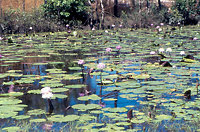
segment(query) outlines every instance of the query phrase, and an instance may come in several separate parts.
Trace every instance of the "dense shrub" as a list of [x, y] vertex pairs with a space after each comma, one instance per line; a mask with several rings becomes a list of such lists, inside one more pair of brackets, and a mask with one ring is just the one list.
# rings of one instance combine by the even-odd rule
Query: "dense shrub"
[[46, 16], [51, 19], [57, 20], [64, 24], [69, 24], [73, 25], [80, 24], [80, 21], [82, 24], [86, 21], [87, 17], [87, 6], [85, 4], [86, 0], [47, 0], [45, 4], [43, 5]]
[[157, 25], [161, 23], [168, 23], [169, 19], [169, 15], [168, 10], [167, 8], [163, 6], [160, 10], [156, 5], [152, 5], [151, 7], [147, 8], [141, 8], [143, 9], [136, 8], [132, 11], [128, 13], [122, 13], [121, 17], [122, 21], [126, 27], [148, 27], [152, 24]]
[[[182, 23], [185, 24], [197, 24], [200, 14], [200, 2], [198, 3], [197, 4], [197, 0], [176, 0], [174, 6], [172, 8], [173, 10], [177, 10], [179, 15], [178, 16], [178, 17], [182, 16]], [[174, 15], [171, 16], [174, 17]]]
[[[63, 29], [62, 25], [60, 25], [55, 21], [45, 18], [43, 10], [39, 8], [40, 9], [35, 10], [32, 12], [23, 12], [19, 10], [14, 10], [12, 9], [5, 11], [0, 19], [0, 33], [20, 33], [37, 32], [41, 32], [56, 31], [63, 30]], [[29, 28], [32, 27], [32, 29]]]

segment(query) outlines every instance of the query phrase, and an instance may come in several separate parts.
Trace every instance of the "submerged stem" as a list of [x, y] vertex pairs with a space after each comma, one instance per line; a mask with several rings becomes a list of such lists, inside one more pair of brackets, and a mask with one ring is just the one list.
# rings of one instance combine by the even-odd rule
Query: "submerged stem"
[[49, 114], [51, 114], [52, 113], [54, 109], [51, 99], [48, 99], [48, 103], [49, 107], [48, 106], [49, 110]]

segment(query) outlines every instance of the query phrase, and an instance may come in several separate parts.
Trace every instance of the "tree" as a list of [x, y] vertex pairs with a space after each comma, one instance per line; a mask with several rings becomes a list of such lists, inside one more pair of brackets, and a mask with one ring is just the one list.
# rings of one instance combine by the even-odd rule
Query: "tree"
[[158, 0], [158, 5], [160, 11], [161, 9], [161, 5], [162, 7], [161, 3], [161, 2], [162, 1]]
[[100, 0], [101, 10], [101, 17], [100, 28], [102, 28], [103, 30], [104, 26], [104, 9], [103, 0]]
[[46, 0], [46, 4], [43, 5], [46, 16], [51, 18], [56, 19], [59, 21], [60, 21], [65, 24], [68, 23], [74, 23], [72, 24], [79, 22], [77, 21], [81, 21], [83, 24], [87, 19], [87, 11], [86, 0]]
[[118, 0], [114, 0], [114, 16], [119, 17], [118, 14]]

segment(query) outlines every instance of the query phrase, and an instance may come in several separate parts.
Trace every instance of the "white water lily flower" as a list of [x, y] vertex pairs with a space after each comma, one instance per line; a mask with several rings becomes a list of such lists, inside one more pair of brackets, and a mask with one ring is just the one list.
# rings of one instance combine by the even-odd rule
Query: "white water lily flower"
[[50, 87], [45, 87], [41, 89], [42, 98], [47, 99], [49, 99], [53, 97], [52, 91]]
[[166, 51], [167, 52], [172, 52], [172, 49], [171, 48], [167, 48]]
[[66, 24], [67, 29], [69, 26], [69, 24]]
[[198, 40], [198, 38], [196, 37], [194, 37], [193, 40]]
[[181, 55], [185, 55], [185, 51], [181, 51], [180, 54]]
[[165, 51], [164, 48], [160, 48], [159, 51], [159, 53], [163, 53]]
[[153, 55], [157, 53], [155, 51], [151, 51], [150, 54]]
[[78, 33], [76, 32], [78, 31], [74, 31], [73, 34], [75, 37], [76, 37]]

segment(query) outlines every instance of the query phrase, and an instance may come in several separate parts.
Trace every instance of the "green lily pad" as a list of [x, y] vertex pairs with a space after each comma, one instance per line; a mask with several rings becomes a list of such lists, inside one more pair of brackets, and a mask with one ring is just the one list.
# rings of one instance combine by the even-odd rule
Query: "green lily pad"
[[30, 116], [28, 115], [19, 115], [12, 118], [15, 118], [17, 120], [21, 120], [30, 118]]
[[88, 105], [82, 104], [75, 104], [77, 105], [73, 105], [72, 108], [77, 109], [81, 111], [83, 111], [95, 109], [100, 109], [101, 107], [99, 105], [95, 104], [86, 104]]
[[2, 129], [2, 130], [10, 132], [16, 132], [21, 130], [21, 128], [16, 126], [11, 126], [13, 127], [6, 127]]
[[35, 110], [30, 110], [28, 111], [28, 115], [39, 115], [47, 113], [43, 110], [39, 109], [33, 109]]
[[69, 97], [67, 95], [61, 94], [53, 94], [53, 98], [59, 98], [63, 99]]
[[26, 93], [33, 94], [41, 94], [41, 90], [30, 90]]
[[16, 97], [21, 96], [25, 93], [19, 92], [9, 92], [11, 93], [1, 94], [0, 95], [1, 96], [13, 96]]
[[91, 94], [93, 95], [79, 97], [78, 100], [86, 101], [90, 99], [93, 100], [98, 100], [102, 99], [98, 96], [94, 94]]
[[76, 84], [74, 85], [67, 85], [64, 87], [69, 88], [83, 88], [87, 86], [83, 84]]
[[46, 122], [46, 119], [33, 119], [29, 120], [31, 123], [34, 122]]
[[56, 93], [57, 92], [65, 92], [69, 90], [70, 89], [64, 88], [52, 88], [52, 92]]

